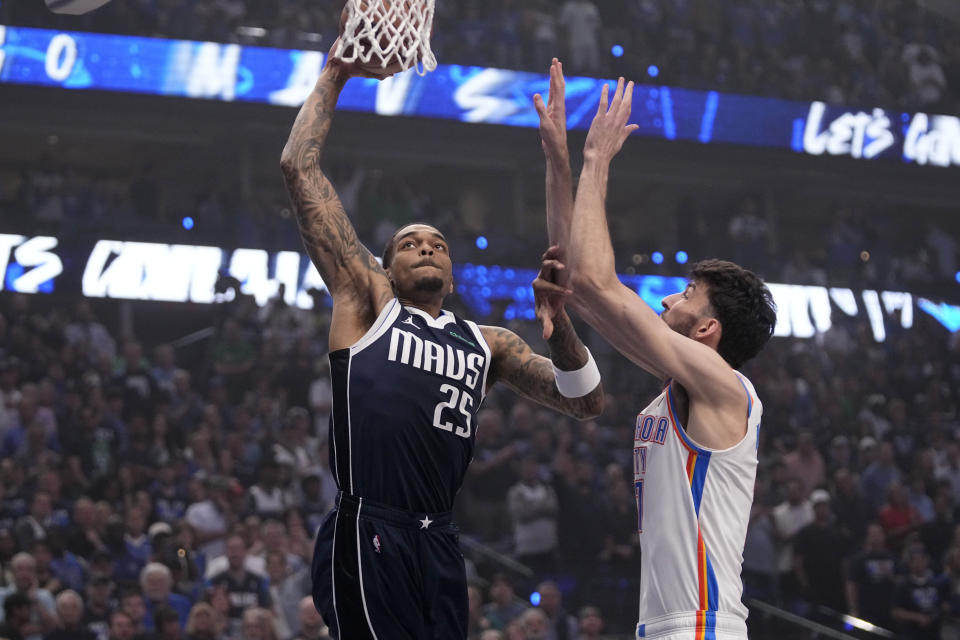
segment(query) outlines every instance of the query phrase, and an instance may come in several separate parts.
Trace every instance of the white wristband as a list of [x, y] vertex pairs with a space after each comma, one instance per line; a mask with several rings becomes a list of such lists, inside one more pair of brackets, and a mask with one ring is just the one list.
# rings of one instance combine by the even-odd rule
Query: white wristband
[[596, 388], [601, 381], [601, 375], [590, 351], [587, 348], [588, 359], [585, 365], [576, 371], [563, 371], [554, 366], [554, 370], [556, 385], [562, 396], [569, 398], [577, 398], [587, 395]]

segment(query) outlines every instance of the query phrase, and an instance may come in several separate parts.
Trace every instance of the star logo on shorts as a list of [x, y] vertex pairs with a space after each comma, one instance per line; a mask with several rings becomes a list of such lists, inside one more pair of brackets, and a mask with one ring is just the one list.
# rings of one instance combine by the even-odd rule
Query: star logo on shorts
[[419, 330], [420, 329], [419, 325], [416, 324], [413, 319], [412, 316], [408, 316], [405, 320], [400, 323], [403, 324], [409, 325]]
[[428, 529], [430, 525], [433, 521], [429, 519], [429, 516], [425, 516], [424, 519], [423, 519], [419, 521], [421, 525], [421, 530], [423, 530]]

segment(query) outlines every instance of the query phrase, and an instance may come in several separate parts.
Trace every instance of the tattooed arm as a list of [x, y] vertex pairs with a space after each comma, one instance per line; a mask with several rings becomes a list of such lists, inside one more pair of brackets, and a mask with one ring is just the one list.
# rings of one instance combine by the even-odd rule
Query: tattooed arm
[[562, 371], [573, 371], [581, 368], [588, 362], [587, 350], [580, 340], [567, 314], [562, 311], [553, 317], [553, 331], [548, 341], [551, 359], [534, 353], [528, 344], [510, 330], [492, 326], [484, 326], [480, 328], [492, 352], [492, 361], [487, 384], [488, 389], [496, 382], [502, 382], [521, 395], [556, 410], [581, 420], [598, 416], [603, 411], [604, 397], [602, 383], [585, 396], [574, 398], [568, 398], [562, 395], [557, 388], [553, 369], [554, 365]]
[[330, 128], [338, 97], [351, 73], [350, 67], [331, 59], [323, 71], [314, 89], [300, 110], [282, 154], [281, 167], [294, 208], [299, 229], [304, 245], [335, 301], [330, 330], [330, 350], [351, 346], [367, 331], [383, 308], [394, 296], [387, 276], [370, 252], [359, 240], [330, 181], [320, 169], [320, 162]]

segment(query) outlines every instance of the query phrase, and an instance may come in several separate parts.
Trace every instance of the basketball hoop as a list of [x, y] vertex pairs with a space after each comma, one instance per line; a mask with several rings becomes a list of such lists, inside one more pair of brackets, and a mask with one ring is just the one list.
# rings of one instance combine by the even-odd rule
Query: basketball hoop
[[341, 38], [333, 56], [347, 63], [354, 63], [372, 70], [404, 70], [416, 67], [418, 74], [422, 75], [436, 68], [437, 62], [430, 45], [430, 39], [434, 14], [435, 0], [347, 0], [341, 24]]

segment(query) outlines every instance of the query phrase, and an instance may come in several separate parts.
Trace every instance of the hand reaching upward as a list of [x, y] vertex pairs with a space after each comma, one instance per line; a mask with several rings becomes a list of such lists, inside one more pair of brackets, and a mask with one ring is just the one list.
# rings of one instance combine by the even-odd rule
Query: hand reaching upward
[[548, 99], [545, 105], [541, 94], [534, 95], [534, 104], [540, 118], [540, 133], [543, 150], [548, 159], [567, 161], [569, 154], [567, 143], [565, 97], [565, 80], [563, 74], [562, 63], [555, 57], [551, 63]]
[[584, 151], [585, 158], [589, 157], [608, 162], [618, 153], [629, 135], [639, 127], [635, 124], [627, 124], [631, 114], [634, 83], [630, 81], [624, 85], [624, 78], [620, 77], [613, 98], [609, 101], [609, 85], [604, 85], [597, 113], [592, 123], [586, 139]]

